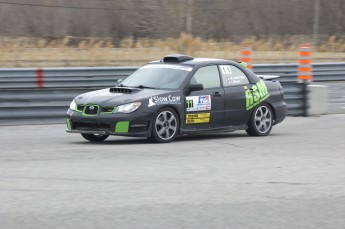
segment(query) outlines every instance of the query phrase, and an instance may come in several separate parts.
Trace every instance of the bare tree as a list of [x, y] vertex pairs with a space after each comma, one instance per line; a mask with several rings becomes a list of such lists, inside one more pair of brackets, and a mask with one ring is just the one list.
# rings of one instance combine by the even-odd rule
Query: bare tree
[[[0, 3], [0, 36], [12, 36], [61, 37], [66, 36], [89, 37], [111, 37], [116, 40], [131, 36], [135, 38], [146, 37], [159, 38], [176, 37], [186, 31], [187, 17], [192, 17], [192, 34], [203, 38], [224, 39], [239, 36], [252, 36], [268, 38], [276, 36], [301, 35], [311, 35], [312, 31], [314, 14], [313, 10], [314, 0], [244, 0], [240, 1], [232, 0], [192, 0], [193, 5], [188, 8], [187, 1], [183, 0], [170, 1], [166, 0], [58, 0], [54, 1], [38, 0], [8, 0]], [[343, 35], [345, 28], [345, 0], [320, 0], [319, 34]]]

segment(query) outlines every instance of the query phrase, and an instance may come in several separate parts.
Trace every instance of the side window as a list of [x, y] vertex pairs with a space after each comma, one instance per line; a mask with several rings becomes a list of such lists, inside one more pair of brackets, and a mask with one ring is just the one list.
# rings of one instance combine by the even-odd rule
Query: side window
[[218, 67], [214, 65], [212, 66], [203, 67], [197, 70], [197, 71], [192, 78], [190, 82], [193, 84], [197, 84], [198, 83], [203, 84], [203, 87], [206, 88], [216, 88], [220, 87], [220, 80], [219, 73], [217, 68]]
[[240, 85], [244, 85], [249, 84], [248, 78], [247, 77], [240, 69], [235, 66], [231, 65], [219, 65], [220, 70], [223, 82], [224, 87], [236, 86]]

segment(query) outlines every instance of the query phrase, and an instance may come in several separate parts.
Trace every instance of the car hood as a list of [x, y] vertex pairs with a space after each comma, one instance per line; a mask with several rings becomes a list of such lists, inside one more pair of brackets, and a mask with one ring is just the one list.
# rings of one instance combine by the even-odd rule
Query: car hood
[[109, 88], [85, 93], [80, 95], [75, 98], [75, 102], [78, 104], [94, 104], [104, 106], [116, 106], [133, 102], [143, 101], [148, 103], [150, 98], [164, 96], [172, 96], [180, 93], [176, 92], [178, 91], [168, 90], [147, 89], [129, 88]]

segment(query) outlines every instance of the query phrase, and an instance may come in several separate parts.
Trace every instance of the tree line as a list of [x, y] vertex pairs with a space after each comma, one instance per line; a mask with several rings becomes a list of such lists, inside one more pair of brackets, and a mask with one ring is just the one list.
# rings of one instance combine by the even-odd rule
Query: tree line
[[222, 40], [237, 37], [253, 36], [267, 38], [277, 36], [281, 37], [295, 35], [301, 35], [312, 36], [315, 22], [315, 3], [319, 1], [318, 24], [318, 33], [322, 35], [343, 36], [345, 29], [345, 0], [215, 0], [96, 0], [10, 0], [0, 1], [0, 36], [23, 36], [56, 38], [65, 36], [86, 37], [107, 37], [116, 40], [120, 40], [127, 37], [140, 38], [144, 37], [165, 39], [171, 37], [178, 37], [182, 31], [201, 38]]

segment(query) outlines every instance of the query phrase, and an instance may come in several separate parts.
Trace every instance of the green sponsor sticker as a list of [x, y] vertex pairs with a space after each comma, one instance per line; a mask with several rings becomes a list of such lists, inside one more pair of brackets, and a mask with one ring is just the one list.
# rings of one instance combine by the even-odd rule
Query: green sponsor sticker
[[66, 122], [68, 130], [71, 130], [71, 124], [69, 119], [67, 118], [66, 117]]
[[117, 122], [115, 128], [115, 132], [118, 133], [128, 133], [129, 125], [129, 121], [119, 121], [121, 122]]
[[251, 90], [250, 88], [249, 90], [247, 86], [244, 86], [246, 99], [246, 110], [250, 110], [251, 109], [260, 103], [265, 100], [270, 96], [268, 92], [267, 86], [265, 84], [263, 80], [260, 80], [259, 82], [252, 86]]

